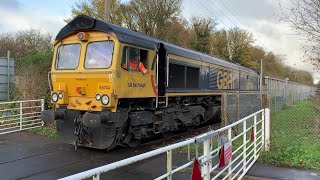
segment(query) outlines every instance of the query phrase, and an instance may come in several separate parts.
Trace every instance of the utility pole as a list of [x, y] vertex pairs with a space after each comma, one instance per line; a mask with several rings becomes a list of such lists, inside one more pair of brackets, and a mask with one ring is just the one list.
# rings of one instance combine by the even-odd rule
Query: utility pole
[[265, 93], [264, 91], [264, 87], [263, 82], [264, 84], [263, 79], [264, 79], [263, 76], [263, 59], [261, 59], [260, 70], [260, 81], [259, 79], [260, 83], [259, 85], [260, 91], [260, 104], [261, 108], [263, 108], [267, 107], [267, 102], [265, 102], [263, 93]]
[[227, 48], [229, 55], [229, 59], [232, 63], [233, 62], [232, 57], [233, 59], [230, 45], [230, 41], [229, 34], [228, 30], [226, 30], [227, 42]]
[[110, 0], [105, 0], [105, 20], [104, 18], [105, 22], [109, 23], [110, 19]]
[[260, 74], [260, 92], [263, 93], [264, 91], [264, 86], [263, 82], [264, 84], [263, 79], [264, 81], [263, 76], [264, 76], [263, 73], [264, 75], [263, 68], [263, 59], [261, 59]]
[[8, 64], [7, 69], [7, 79], [8, 77], [7, 82], [7, 97], [9, 102], [10, 96], [10, 52], [8, 49], [7, 54], [7, 64], [8, 62], [7, 66]]

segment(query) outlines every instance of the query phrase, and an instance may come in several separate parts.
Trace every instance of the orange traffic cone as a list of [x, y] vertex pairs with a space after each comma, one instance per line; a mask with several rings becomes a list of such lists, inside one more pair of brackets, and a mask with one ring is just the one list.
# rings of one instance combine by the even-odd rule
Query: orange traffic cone
[[191, 180], [202, 180], [200, 168], [198, 160], [195, 158], [194, 161], [193, 169], [192, 174]]

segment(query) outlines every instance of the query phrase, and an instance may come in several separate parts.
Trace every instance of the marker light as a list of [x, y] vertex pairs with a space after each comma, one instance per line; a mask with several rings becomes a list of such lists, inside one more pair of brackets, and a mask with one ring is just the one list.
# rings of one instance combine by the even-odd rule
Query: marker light
[[101, 98], [102, 97], [98, 94], [97, 93], [95, 97], [98, 102]]
[[87, 41], [89, 36], [89, 34], [85, 32], [79, 32], [78, 35], [77, 34], [79, 40], [83, 41]]

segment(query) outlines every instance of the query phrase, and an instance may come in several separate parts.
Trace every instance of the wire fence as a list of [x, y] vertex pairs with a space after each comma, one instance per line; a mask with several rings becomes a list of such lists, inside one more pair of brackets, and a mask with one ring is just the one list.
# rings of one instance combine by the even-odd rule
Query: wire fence
[[[243, 118], [248, 116], [253, 113], [258, 111], [263, 108], [261, 102], [261, 94], [259, 93], [224, 93], [222, 96], [222, 103], [221, 101], [222, 109], [222, 115], [221, 113], [222, 122], [223, 126], [225, 126], [233, 123]], [[233, 129], [233, 133], [236, 135], [240, 133], [242, 129], [242, 127], [237, 125], [237, 129]], [[248, 124], [249, 127], [252, 124]]]
[[[222, 95], [222, 113], [222, 121], [224, 125], [227, 125], [233, 123], [251, 113], [263, 108], [270, 108], [271, 112], [271, 150], [262, 156], [262, 161], [277, 165], [301, 167], [315, 169], [320, 169], [320, 155], [319, 151], [320, 147], [320, 97], [315, 87], [295, 83], [283, 80], [272, 78], [266, 78], [266, 82], [265, 91], [262, 93], [226, 93]], [[237, 129], [233, 130], [233, 133], [240, 133], [241, 126]]]
[[320, 169], [320, 151], [319, 153], [320, 145], [320, 97], [305, 93], [303, 95], [301, 100], [291, 101], [285, 101], [285, 97], [283, 101], [275, 101], [271, 98], [272, 105], [274, 109], [273, 113], [271, 115], [271, 147], [270, 151], [262, 156], [262, 161], [271, 164], [279, 166], [290, 166], [307, 168], [312, 169]]
[[316, 95], [316, 87], [311, 86], [297, 83], [286, 80], [277, 79], [277, 78], [266, 77], [265, 80], [265, 89], [269, 99], [269, 106], [272, 112], [274, 112], [281, 111], [283, 107], [292, 105], [296, 102], [305, 100]]

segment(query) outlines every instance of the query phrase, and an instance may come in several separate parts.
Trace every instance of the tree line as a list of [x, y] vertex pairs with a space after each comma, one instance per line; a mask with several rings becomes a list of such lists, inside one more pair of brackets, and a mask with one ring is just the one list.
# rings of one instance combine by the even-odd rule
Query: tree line
[[[255, 40], [252, 33], [244, 29], [237, 28], [227, 29], [224, 28], [220, 29], [216, 28], [218, 24], [216, 19], [194, 17], [188, 20], [182, 16], [182, 0], [132, 0], [127, 3], [123, 3], [119, 0], [111, 0], [110, 22], [133, 30], [180, 46], [198, 51], [229, 61], [242, 65], [260, 72], [260, 60], [264, 60], [265, 75], [283, 79], [288, 77], [292, 81], [312, 85], [314, 80], [310, 72], [296, 69], [285, 64], [286, 57], [266, 50], [262, 47], [254, 45]], [[68, 22], [77, 15], [84, 14], [100, 19], [104, 19], [104, 15], [105, 0], [82, 0], [72, 5], [72, 17], [65, 19]]]

